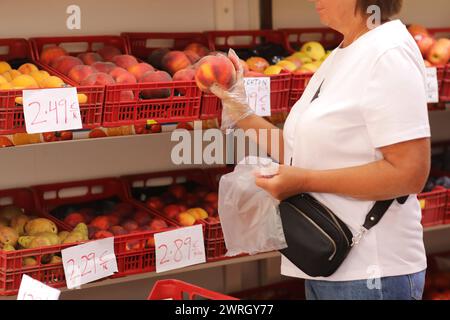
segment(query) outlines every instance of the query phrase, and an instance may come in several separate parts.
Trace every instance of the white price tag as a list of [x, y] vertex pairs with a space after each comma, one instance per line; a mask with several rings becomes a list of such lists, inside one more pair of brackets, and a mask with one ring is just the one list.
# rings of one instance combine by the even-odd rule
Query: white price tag
[[17, 298], [17, 300], [58, 300], [61, 292], [57, 289], [48, 286], [32, 278], [27, 275], [23, 275]]
[[248, 78], [244, 78], [244, 83], [249, 105], [255, 112], [259, 116], [271, 116], [271, 83], [269, 77], [250, 77]]
[[82, 129], [82, 122], [76, 88], [72, 87], [70, 88], [63, 88], [32, 90], [23, 90], [23, 106], [26, 129], [27, 133], [38, 133]]
[[438, 103], [439, 101], [438, 81], [437, 76], [437, 69], [434, 67], [430, 67], [426, 68], [426, 82], [427, 98], [427, 102], [430, 103]]
[[107, 277], [118, 271], [116, 257], [114, 251], [114, 238], [112, 237], [107, 238], [68, 248], [61, 251], [67, 287], [71, 289], [96, 280]]
[[156, 251], [156, 272], [158, 273], [181, 268], [188, 266], [206, 262], [203, 232], [201, 225], [194, 225], [196, 226], [182, 228], [171, 231], [154, 234]]

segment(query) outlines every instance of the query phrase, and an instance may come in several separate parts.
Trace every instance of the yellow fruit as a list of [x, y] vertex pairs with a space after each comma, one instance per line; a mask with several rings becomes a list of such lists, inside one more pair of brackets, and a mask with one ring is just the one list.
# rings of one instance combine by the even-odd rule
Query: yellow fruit
[[46, 232], [57, 234], [58, 232], [57, 226], [51, 221], [47, 219], [43, 218], [39, 218], [29, 221], [25, 226], [25, 233], [31, 236], [41, 233]]
[[292, 56], [299, 59], [303, 64], [305, 64], [313, 62], [312, 58], [310, 57], [305, 53], [301, 52], [296, 52], [298, 53], [294, 53]]
[[7, 245], [5, 245], [2, 250], [7, 251], [14, 251], [16, 250], [15, 247], [9, 244]]
[[29, 75], [20, 75], [12, 80], [11, 84], [15, 87], [32, 88], [39, 88], [39, 86], [35, 79]]
[[78, 242], [85, 241], [86, 236], [83, 233], [79, 232], [72, 232], [64, 239], [63, 244], [68, 244]]
[[190, 214], [197, 220], [205, 219], [208, 218], [208, 213], [202, 208], [193, 208], [186, 211], [186, 212]]
[[53, 264], [62, 263], [62, 258], [58, 256], [53, 256], [50, 261], [50, 264]]
[[11, 70], [12, 69], [10, 65], [6, 62], [5, 61], [1, 61], [0, 64], [0, 74], [2, 74], [6, 72]]
[[13, 218], [23, 215], [23, 213], [22, 209], [16, 206], [12, 205], [8, 206], [6, 206], [0, 209], [0, 217], [5, 219], [10, 222], [11, 222]]
[[9, 82], [6, 78], [0, 75], [0, 84], [4, 84]]
[[9, 82], [13, 81], [12, 80], [12, 78], [9, 72], [5, 72], [1, 74], [2, 76], [3, 77]]
[[327, 51], [327, 53], [322, 57], [320, 61], [323, 62], [331, 55], [332, 51]]
[[23, 259], [23, 266], [27, 267], [28, 266], [36, 266], [38, 264], [36, 259], [32, 257], [27, 257]]
[[64, 87], [65, 84], [63, 80], [58, 77], [54, 76], [50, 76], [42, 81], [41, 86], [41, 88], [59, 88]]
[[12, 90], [14, 87], [8, 82], [6, 83], [0, 84], [0, 90]]
[[58, 236], [60, 240], [61, 243], [65, 242], [64, 241], [70, 233], [67, 231], [62, 231], [60, 232], [59, 232]]
[[51, 76], [45, 71], [35, 71], [31, 73], [30, 72], [30, 77], [31, 76], [35, 79], [39, 86], [40, 87], [42, 87], [42, 81]]
[[5, 245], [9, 245], [14, 246], [17, 244], [19, 237], [18, 233], [12, 228], [4, 226], [0, 226], [0, 247], [2, 247]]
[[33, 238], [29, 244], [28, 248], [32, 249], [35, 248], [39, 248], [49, 246], [53, 245], [52, 244], [51, 240], [47, 237], [41, 236], [35, 236], [37, 237], [33, 237]]
[[11, 77], [12, 81], [13, 80], [18, 77], [23, 75], [21, 74], [23, 73], [21, 73], [17, 70], [11, 70], [8, 72]]
[[297, 68], [296, 64], [290, 61], [286, 60], [283, 60], [279, 62], [278, 61], [277, 65], [282, 67], [283, 69], [288, 71], [291, 72], [295, 71]]
[[29, 248], [31, 241], [36, 237], [32, 236], [20, 236], [18, 240], [19, 245], [23, 248]]
[[14, 217], [11, 221], [11, 227], [17, 231], [20, 236], [23, 236], [25, 233], [25, 229], [24, 231], [25, 224], [29, 221], [29, 217], [25, 215], [19, 215], [21, 216]]
[[302, 66], [302, 67], [297, 70], [303, 71], [310, 72], [316, 72], [318, 70], [318, 66], [316, 64], [312, 63], [309, 63]]
[[23, 145], [39, 143], [41, 142], [41, 138], [40, 134], [35, 134], [19, 133], [15, 133], [12, 138], [14, 145], [18, 146], [19, 145]]
[[303, 45], [300, 51], [305, 53], [311, 58], [315, 61], [320, 60], [324, 55], [325, 57], [326, 52], [324, 48], [320, 43], [315, 41], [310, 41], [312, 42], [308, 42]]
[[272, 65], [274, 66], [270, 66], [264, 70], [264, 74], [267, 75], [276, 75], [280, 74], [283, 70], [283, 68], [282, 67], [277, 65]]
[[49, 232], [42, 232], [44, 233], [40, 233], [36, 234], [36, 237], [43, 237], [48, 239], [50, 243], [50, 245], [58, 245], [61, 243], [60, 239], [57, 234]]
[[88, 102], [88, 98], [87, 95], [83, 94], [77, 94], [79, 104], [84, 104]]
[[26, 63], [22, 65], [17, 70], [23, 74], [29, 74], [36, 71], [40, 71], [39, 70], [34, 64], [28, 63]]
[[86, 224], [84, 223], [80, 223], [76, 225], [76, 227], [71, 231], [75, 232], [79, 232], [85, 236], [84, 240], [88, 240], [88, 228]]

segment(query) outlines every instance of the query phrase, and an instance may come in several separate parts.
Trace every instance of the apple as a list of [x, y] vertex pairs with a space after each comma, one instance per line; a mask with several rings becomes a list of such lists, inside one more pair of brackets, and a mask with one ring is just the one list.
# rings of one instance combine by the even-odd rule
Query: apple
[[427, 36], [417, 36], [417, 40], [416, 38], [417, 45], [418, 45], [423, 57], [425, 57], [427, 56], [429, 51], [431, 48], [435, 43], [436, 42], [434, 38]]
[[450, 40], [448, 39], [439, 39], [430, 49], [428, 53], [427, 60], [433, 64], [434, 65], [444, 65], [448, 63], [450, 59]]

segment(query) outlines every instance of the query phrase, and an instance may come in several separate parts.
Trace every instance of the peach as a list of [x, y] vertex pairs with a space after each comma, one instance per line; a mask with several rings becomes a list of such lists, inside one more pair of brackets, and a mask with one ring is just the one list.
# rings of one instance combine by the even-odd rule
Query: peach
[[221, 55], [215, 56], [209, 56], [202, 58], [198, 65], [195, 77], [196, 82], [198, 87], [204, 92], [210, 92], [209, 89], [215, 83], [221, 87], [226, 90], [230, 88], [235, 84], [236, 80], [236, 71], [234, 66], [230, 59], [226, 57]]
[[261, 73], [265, 71], [264, 70], [270, 66], [269, 62], [263, 58], [259, 57], [251, 57], [253, 58], [249, 58], [246, 62], [250, 70], [250, 71], [261, 72]]
[[123, 74], [128, 73], [130, 73], [125, 69], [120, 67], [116, 67], [109, 73], [114, 79], [115, 81], [117, 77]]
[[40, 62], [44, 63], [45, 64], [50, 65], [57, 59], [62, 56], [68, 56], [68, 55], [67, 51], [63, 48], [58, 46], [51, 46], [42, 50], [40, 57]]
[[127, 71], [133, 74], [138, 81], [148, 72], [152, 71], [156, 71], [155, 70], [150, 64], [144, 63], [139, 63], [128, 67]]
[[184, 52], [180, 51], [172, 51], [168, 53], [167, 53], [162, 60], [162, 64], [163, 68], [171, 74], [173, 75], [174, 74], [178, 71], [186, 68], [190, 66], [191, 62]]
[[160, 48], [162, 49], [157, 49], [152, 51], [147, 60], [151, 65], [158, 69], [162, 69], [163, 68], [162, 61], [165, 55], [170, 52], [170, 50], [166, 48]]
[[168, 228], [168, 227], [167, 223], [163, 220], [158, 218], [154, 218], [149, 224], [150, 230], [158, 231], [161, 230]]
[[11, 75], [10, 72], [11, 71], [7, 71], [1, 74], [1, 75], [7, 82], [11, 82], [13, 80]]
[[[22, 73], [17, 70], [14, 69], [7, 72], [7, 74], [10, 76], [8, 77], [12, 80], [8, 80], [11, 81], [18, 77], [22, 75]], [[5, 76], [6, 76], [6, 72], [4, 75]]]
[[29, 75], [21, 75], [12, 80], [11, 84], [15, 87], [20, 88], [28, 88], [26, 89], [35, 88], [39, 88], [39, 86], [35, 79]]
[[12, 69], [9, 63], [5, 61], [0, 61], [0, 74], [2, 74], [8, 71], [12, 70]]
[[116, 64], [117, 66], [125, 69], [129, 69], [132, 66], [138, 64], [138, 62], [136, 58], [134, 56], [130, 55], [116, 55], [112, 60], [112, 62]]
[[112, 237], [114, 237], [114, 234], [108, 231], [104, 230], [99, 230], [101, 231], [98, 231], [93, 235], [92, 239], [97, 239], [95, 240], [102, 239]]
[[113, 78], [109, 75], [105, 73], [93, 73], [85, 79], [80, 83], [83, 86], [108, 85], [116, 83], [115, 82]]
[[[172, 80], [171, 76], [167, 72], [161, 71], [155, 71], [157, 72], [149, 71], [141, 78], [140, 82], [143, 83], [166, 82], [171, 82]], [[143, 90], [142, 93], [144, 99], [165, 98], [169, 97], [171, 94], [171, 89], [150, 89], [148, 90]]]
[[95, 227], [96, 227], [100, 230], [108, 230], [111, 226], [108, 216], [97, 216], [91, 221], [90, 226]]
[[147, 224], [151, 221], [151, 217], [149, 213], [141, 210], [139, 211], [137, 211], [134, 216], [134, 219], [139, 226], [142, 226]]
[[98, 53], [92, 52], [85, 52], [87, 53], [82, 53], [77, 56], [78, 58], [82, 60], [84, 64], [89, 65], [91, 65], [95, 63], [95, 62], [99, 62], [103, 61], [103, 59]]
[[178, 205], [172, 204], [167, 206], [163, 209], [163, 211], [165, 216], [170, 219], [174, 219], [181, 211]]
[[118, 225], [114, 226], [113, 226], [108, 230], [116, 236], [124, 235], [128, 234], [128, 231], [121, 226]]
[[112, 61], [112, 60], [115, 56], [120, 55], [122, 54], [121, 50], [116, 47], [107, 45], [98, 50], [98, 54], [106, 61]]
[[40, 87], [42, 86], [42, 82], [49, 77], [50, 77], [49, 73], [45, 71], [35, 71], [31, 73], [30, 72], [30, 76], [32, 76], [36, 81]]
[[94, 70], [98, 72], [107, 73], [107, 74], [114, 70], [116, 67], [114, 63], [110, 62], [96, 62], [91, 65], [91, 66]]
[[81, 213], [76, 212], [72, 212], [74, 213], [71, 213], [65, 217], [64, 222], [73, 228], [74, 228], [80, 223], [85, 223], [86, 221], [84, 217]]
[[188, 68], [180, 70], [179, 71], [175, 73], [173, 77], [173, 81], [191, 81], [195, 79], [195, 69], [193, 68]]
[[198, 62], [202, 57], [197, 54], [196, 52], [189, 50], [185, 50], [184, 52], [186, 56], [187, 56], [191, 63], [192, 64], [194, 64]]
[[41, 88], [59, 88], [64, 86], [65, 84], [63, 80], [56, 76], [50, 76], [42, 81], [40, 84]]
[[74, 81], [79, 84], [89, 76], [95, 72], [93, 68], [91, 66], [85, 65], [78, 65], [74, 67], [69, 71], [68, 77]]
[[133, 84], [137, 83], [136, 77], [132, 74], [128, 72], [127, 72], [125, 73], [124, 73], [115, 78], [117, 84]]
[[191, 226], [195, 224], [196, 223], [196, 219], [190, 214], [185, 212], [183, 212], [177, 215], [177, 219], [178, 223], [182, 226]]
[[131, 232], [137, 230], [139, 227], [138, 223], [136, 221], [132, 220], [126, 220], [123, 224], [122, 222], [122, 227], [129, 232]]
[[0, 84], [4, 84], [9, 82], [6, 78], [1, 75], [0, 76]]
[[209, 54], [209, 49], [203, 45], [199, 43], [190, 43], [185, 49], [185, 51], [191, 51], [196, 53], [201, 58]]
[[11, 90], [15, 88], [8, 82], [6, 83], [4, 83], [0, 84], [0, 90]]
[[71, 56], [62, 56], [53, 61], [52, 65], [51, 66], [60, 72], [65, 75], [68, 75], [69, 71], [74, 67], [77, 65], [83, 65], [83, 62], [79, 59], [75, 57]]
[[158, 197], [151, 197], [147, 200], [146, 205], [148, 208], [152, 208], [158, 210], [162, 210], [164, 206], [164, 204], [160, 198]]
[[22, 65], [17, 70], [23, 74], [31, 74], [32, 72], [39, 71], [39, 70], [34, 64], [30, 63], [26, 63]]
[[109, 221], [111, 225], [118, 225], [120, 222], [120, 217], [118, 215], [114, 215], [110, 214], [112, 215], [108, 215]]

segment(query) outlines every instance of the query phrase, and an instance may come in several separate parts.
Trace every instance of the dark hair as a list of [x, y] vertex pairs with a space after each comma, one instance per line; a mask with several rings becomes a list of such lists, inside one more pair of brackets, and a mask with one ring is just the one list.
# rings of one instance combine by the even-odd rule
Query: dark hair
[[360, 12], [363, 16], [367, 14], [367, 8], [372, 5], [375, 5], [379, 7], [381, 11], [381, 19], [384, 21], [389, 20], [393, 16], [397, 14], [402, 10], [403, 0], [357, 0], [356, 7], [356, 12]]

